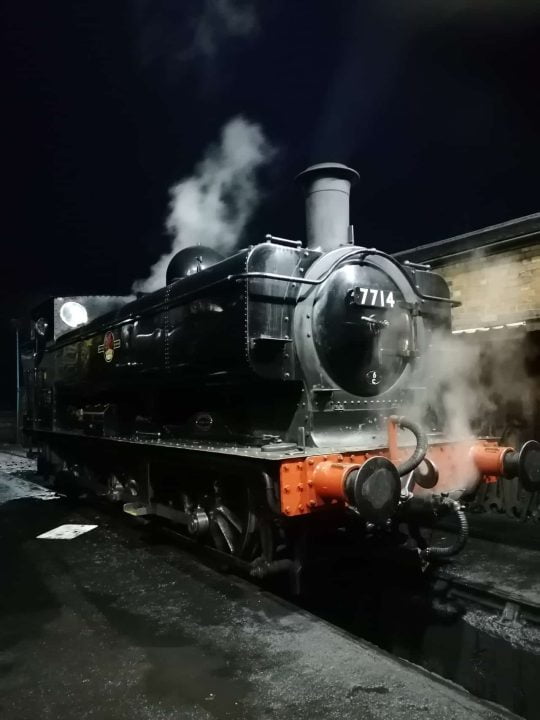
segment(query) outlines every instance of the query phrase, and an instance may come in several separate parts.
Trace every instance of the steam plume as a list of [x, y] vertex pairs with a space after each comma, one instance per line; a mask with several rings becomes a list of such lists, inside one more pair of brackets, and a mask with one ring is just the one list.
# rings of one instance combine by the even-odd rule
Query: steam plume
[[430, 345], [423, 362], [423, 375], [426, 381], [427, 393], [424, 402], [411, 409], [417, 417], [421, 417], [429, 408], [434, 412], [445, 434], [455, 439], [462, 439], [478, 434], [496, 434], [500, 431], [501, 415], [507, 411], [508, 404], [521, 402], [521, 411], [526, 418], [530, 413], [531, 380], [526, 375], [524, 359], [514, 343], [498, 346], [496, 351], [491, 345], [461, 337], [449, 336], [438, 332], [433, 334]]
[[136, 281], [133, 287], [135, 291], [151, 292], [164, 286], [167, 265], [174, 254], [185, 247], [198, 244], [206, 245], [226, 254], [231, 252], [237, 245], [246, 226], [256, 207], [260, 197], [257, 175], [259, 168], [270, 161], [275, 152], [260, 127], [241, 117], [236, 117], [228, 122], [222, 130], [219, 143], [210, 146], [192, 176], [183, 180], [171, 188], [170, 212], [165, 225], [173, 240], [171, 250], [163, 255], [153, 266], [147, 279]]
[[211, 58], [217, 54], [224, 40], [228, 38], [238, 38], [252, 36], [258, 29], [258, 22], [254, 2], [238, 0], [206, 0], [202, 12], [197, 22], [194, 38], [194, 49], [206, 57]]
[[[526, 372], [523, 354], [515, 342], [498, 345], [496, 350], [491, 344], [467, 337], [458, 337], [435, 333], [425, 359], [425, 373], [427, 388], [425, 402], [411, 410], [420, 418], [428, 409], [435, 413], [435, 426], [451, 439], [458, 440], [478, 436], [503, 436], [512, 428], [512, 424], [518, 417], [524, 425], [531, 420], [533, 405], [533, 384]], [[475, 489], [477, 472], [469, 456], [462, 456], [454, 471], [462, 482], [462, 489], [466, 491]]]
[[427, 389], [426, 405], [435, 413], [445, 433], [453, 439], [465, 439], [473, 434], [473, 422], [477, 414], [485, 409], [486, 400], [480, 388], [480, 348], [474, 345], [465, 345], [452, 336], [443, 333], [435, 332], [431, 338], [430, 346], [424, 359], [424, 366]]
[[140, 58], [144, 66], [155, 70], [161, 83], [176, 85], [186, 71], [197, 73], [203, 85], [213, 87], [214, 76], [218, 75], [220, 88], [228, 74], [226, 66], [228, 56], [247, 46], [257, 35], [261, 25], [262, 3], [258, 0], [182, 0], [173, 4], [168, 0], [135, 0], [136, 20], [139, 34]]
[[[498, 434], [496, 427], [508, 413], [521, 415], [525, 420], [532, 415], [532, 383], [527, 374], [524, 341], [515, 339], [509, 341], [498, 335], [499, 329], [484, 333], [480, 327], [473, 335], [466, 332], [456, 337], [434, 339], [428, 358], [428, 376], [434, 380], [434, 393], [444, 405], [448, 433], [455, 435], [465, 435], [469, 433]], [[480, 250], [465, 260], [456, 261], [454, 284], [454, 293], [464, 304], [455, 311], [454, 320], [460, 327], [478, 323], [479, 315], [486, 325], [501, 328], [503, 323], [511, 322], [533, 307], [530, 281], [526, 280], [530, 272], [528, 260], [509, 252], [489, 256]], [[489, 262], [489, 282], [486, 268]]]

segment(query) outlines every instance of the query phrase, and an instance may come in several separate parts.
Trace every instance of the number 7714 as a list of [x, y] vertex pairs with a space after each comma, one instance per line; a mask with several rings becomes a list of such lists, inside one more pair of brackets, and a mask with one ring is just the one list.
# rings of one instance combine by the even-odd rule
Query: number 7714
[[[393, 295], [393, 291], [389, 291], [386, 294], [383, 289], [363, 288], [357, 287], [359, 288], [355, 288], [354, 298], [356, 303], [363, 305], [379, 306], [384, 307], [388, 306], [394, 308], [395, 302]], [[368, 295], [370, 299], [368, 303]]]

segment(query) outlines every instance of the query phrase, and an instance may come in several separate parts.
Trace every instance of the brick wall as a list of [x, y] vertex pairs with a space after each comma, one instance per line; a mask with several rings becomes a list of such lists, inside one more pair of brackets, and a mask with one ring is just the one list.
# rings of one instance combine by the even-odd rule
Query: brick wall
[[442, 275], [450, 284], [452, 297], [461, 302], [462, 306], [453, 310], [453, 325], [456, 330], [477, 327], [488, 327], [509, 323], [540, 318], [540, 252], [534, 245], [493, 254], [488, 254], [480, 252], [462, 259], [448, 260], [433, 269]]

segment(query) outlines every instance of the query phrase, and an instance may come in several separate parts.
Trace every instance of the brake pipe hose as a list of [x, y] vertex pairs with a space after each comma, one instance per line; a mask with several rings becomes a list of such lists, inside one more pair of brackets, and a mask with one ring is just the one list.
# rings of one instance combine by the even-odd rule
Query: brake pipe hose
[[417, 445], [413, 453], [408, 459], [397, 465], [397, 469], [400, 476], [404, 476], [414, 470], [424, 459], [426, 455], [428, 447], [428, 438], [426, 433], [417, 422], [410, 420], [403, 416], [391, 415], [388, 420], [391, 424], [399, 426], [401, 428], [410, 430], [416, 438]]
[[441, 547], [437, 546], [433, 546], [427, 547], [419, 551], [420, 557], [425, 560], [440, 559], [451, 557], [457, 554], [462, 550], [466, 543], [469, 535], [469, 527], [467, 518], [459, 502], [446, 498], [444, 501], [444, 505], [450, 508], [456, 516], [458, 520], [458, 534], [456, 540], [450, 545]]

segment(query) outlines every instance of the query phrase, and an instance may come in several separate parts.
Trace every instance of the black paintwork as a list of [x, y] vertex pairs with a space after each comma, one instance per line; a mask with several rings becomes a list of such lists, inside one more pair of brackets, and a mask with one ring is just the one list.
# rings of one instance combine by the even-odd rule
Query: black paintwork
[[[111, 299], [112, 310], [76, 330], [36, 338], [35, 366], [27, 361], [27, 429], [130, 437], [141, 431], [169, 437], [229, 440], [246, 445], [264, 444], [273, 438], [308, 445], [378, 445], [383, 427], [383, 418], [410, 400], [411, 393], [422, 392], [422, 356], [433, 328], [450, 329], [450, 304], [420, 299], [419, 293], [447, 298], [449, 294], [444, 279], [426, 270], [397, 266], [383, 256], [364, 258], [360, 248], [348, 246], [326, 253], [266, 241], [119, 307], [119, 299]], [[363, 303], [359, 288], [373, 288], [385, 294]], [[383, 300], [392, 291], [392, 304]]]

